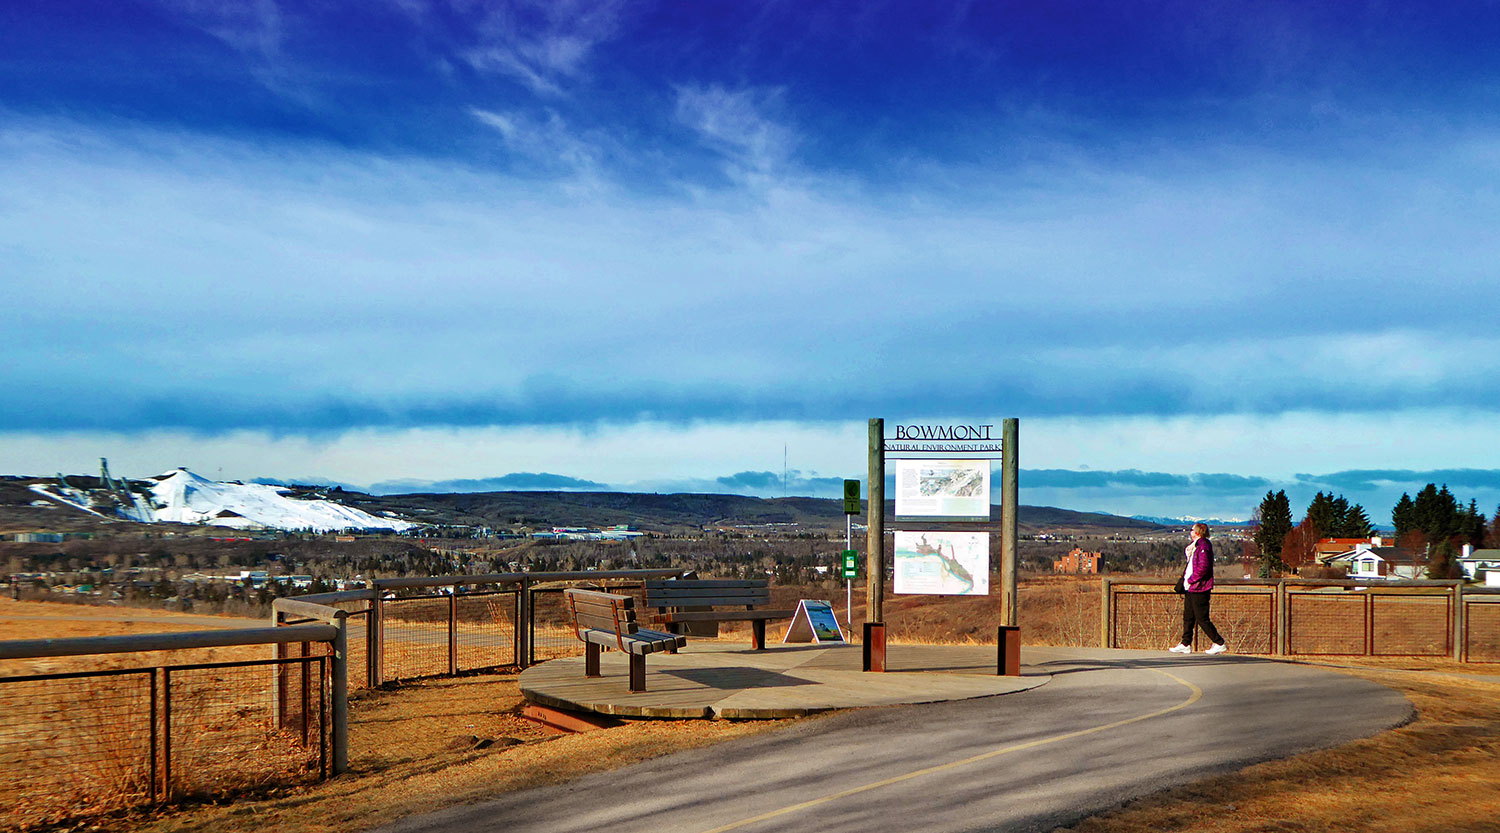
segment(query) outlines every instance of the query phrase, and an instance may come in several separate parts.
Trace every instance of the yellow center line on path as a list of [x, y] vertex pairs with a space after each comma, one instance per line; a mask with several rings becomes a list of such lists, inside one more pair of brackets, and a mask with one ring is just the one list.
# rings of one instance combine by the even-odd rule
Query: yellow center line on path
[[1158, 669], [1147, 669], [1166, 676], [1188, 688], [1191, 692], [1187, 699], [1175, 705], [1145, 714], [1105, 724], [1004, 747], [957, 761], [921, 769], [799, 803], [707, 830], [702, 833], [723, 833], [812, 808], [823, 804], [921, 777], [965, 766], [1011, 753], [1027, 750], [1105, 731], [1166, 715], [1192, 705], [1202, 697], [1204, 691], [1196, 685], [1169, 672]]

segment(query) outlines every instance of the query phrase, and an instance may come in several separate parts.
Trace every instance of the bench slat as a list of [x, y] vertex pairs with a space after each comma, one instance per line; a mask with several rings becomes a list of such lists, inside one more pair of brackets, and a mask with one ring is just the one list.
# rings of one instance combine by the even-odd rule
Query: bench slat
[[766, 610], [762, 610], [669, 612], [657, 614], [652, 614], [649, 618], [652, 623], [667, 623], [705, 621], [748, 621], [790, 618], [795, 614], [795, 609], [779, 610]]
[[634, 608], [635, 597], [624, 595], [614, 594], [598, 591], [571, 588], [564, 590], [564, 594], [573, 597], [580, 603], [587, 601], [597, 604], [613, 604], [617, 603], [626, 608]]
[[768, 597], [734, 596], [696, 596], [685, 599], [663, 599], [654, 597], [645, 605], [649, 608], [703, 608], [714, 605], [764, 605], [769, 602]]
[[[595, 616], [578, 612], [576, 621], [579, 628], [590, 628], [609, 631], [612, 633], [616, 630], [617, 622], [612, 616]], [[640, 629], [638, 623], [634, 621], [621, 621], [618, 624], [621, 634], [632, 635]]]
[[580, 631], [580, 636], [587, 642], [591, 642], [608, 648], [617, 649], [622, 640], [626, 651], [633, 654], [647, 654], [685, 647], [686, 637], [652, 631], [642, 631], [625, 637], [617, 641], [616, 634], [611, 630], [586, 629]]
[[571, 602], [575, 610], [595, 615], [604, 615], [613, 616], [618, 612], [622, 619], [634, 617], [635, 613], [633, 609], [611, 604], [602, 604], [590, 599], [575, 599]]
[[647, 580], [643, 583], [647, 589], [670, 589], [676, 587], [726, 588], [768, 588], [768, 580], [763, 579], [735, 580], [707, 580], [684, 579], [680, 580]]

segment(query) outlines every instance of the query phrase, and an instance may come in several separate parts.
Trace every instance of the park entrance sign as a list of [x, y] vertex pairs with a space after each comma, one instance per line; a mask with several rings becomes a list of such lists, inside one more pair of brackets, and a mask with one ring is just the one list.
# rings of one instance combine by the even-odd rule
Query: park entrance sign
[[991, 470], [996, 455], [1001, 461], [1000, 578], [997, 674], [1019, 675], [1019, 631], [1016, 613], [1018, 474], [1018, 419], [1004, 419], [998, 443], [991, 423], [931, 424], [897, 424], [892, 437], [886, 437], [884, 419], [870, 419], [867, 563], [867, 619], [864, 630], [864, 670], [885, 670], [884, 579], [886, 572], [884, 491], [887, 458], [894, 464], [894, 550], [891, 564], [896, 594], [990, 595]]

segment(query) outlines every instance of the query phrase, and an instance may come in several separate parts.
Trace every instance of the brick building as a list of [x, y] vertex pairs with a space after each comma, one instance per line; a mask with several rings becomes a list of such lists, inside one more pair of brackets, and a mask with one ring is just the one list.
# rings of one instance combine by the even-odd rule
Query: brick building
[[1072, 551], [1058, 560], [1054, 561], [1053, 568], [1055, 573], [1069, 573], [1098, 574], [1102, 558], [1100, 552], [1087, 552], [1075, 547]]

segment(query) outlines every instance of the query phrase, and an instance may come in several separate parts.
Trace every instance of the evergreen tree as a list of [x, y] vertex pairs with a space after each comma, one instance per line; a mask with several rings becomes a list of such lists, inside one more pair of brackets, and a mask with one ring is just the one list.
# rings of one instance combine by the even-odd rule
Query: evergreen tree
[[1343, 529], [1338, 537], [1367, 538], [1372, 534], [1373, 528], [1365, 509], [1361, 505], [1356, 503], [1351, 506], [1346, 514]]
[[1487, 529], [1487, 519], [1477, 508], [1477, 502], [1471, 498], [1470, 504], [1461, 512], [1459, 535], [1468, 543], [1476, 549], [1484, 546]]
[[1415, 507], [1414, 503], [1408, 494], [1403, 493], [1392, 511], [1392, 519], [1397, 539], [1401, 539], [1409, 533], [1416, 530]]
[[1265, 577], [1285, 570], [1286, 566], [1281, 557], [1284, 540], [1293, 527], [1290, 505], [1284, 490], [1273, 493], [1269, 491], [1256, 511], [1261, 521], [1254, 534], [1254, 540], [1260, 552], [1261, 558], [1260, 576]]
[[1332, 536], [1339, 527], [1341, 519], [1332, 494], [1319, 491], [1314, 497], [1307, 510], [1304, 522], [1308, 524], [1308, 529], [1304, 531], [1304, 535], [1310, 533], [1316, 537]]

